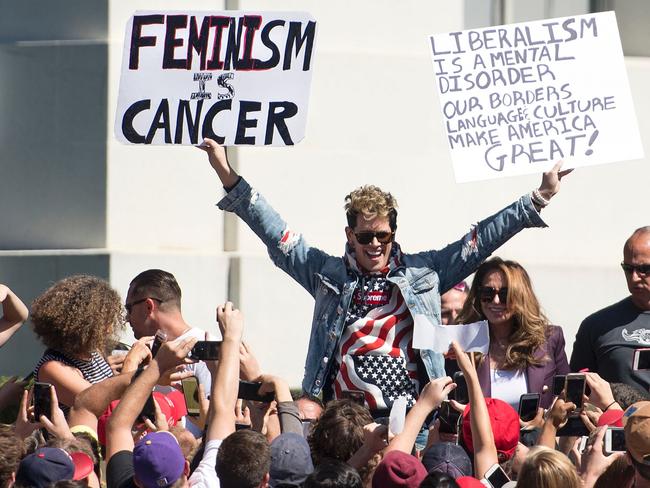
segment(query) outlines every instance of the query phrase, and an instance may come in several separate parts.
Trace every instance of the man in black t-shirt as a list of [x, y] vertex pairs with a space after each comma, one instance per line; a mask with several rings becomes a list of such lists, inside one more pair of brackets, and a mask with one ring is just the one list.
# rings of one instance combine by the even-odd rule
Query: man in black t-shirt
[[572, 372], [587, 368], [610, 382], [620, 382], [637, 386], [646, 391], [650, 388], [650, 369], [634, 370], [633, 366], [634, 350], [641, 348], [650, 348], [650, 225], [636, 230], [626, 242], [624, 248], [624, 259], [621, 265], [625, 273], [630, 296], [587, 317], [580, 325], [573, 348], [570, 364]]

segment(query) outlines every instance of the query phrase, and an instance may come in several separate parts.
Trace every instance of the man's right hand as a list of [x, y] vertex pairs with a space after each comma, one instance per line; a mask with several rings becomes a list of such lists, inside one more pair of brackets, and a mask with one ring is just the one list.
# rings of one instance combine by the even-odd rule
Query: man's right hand
[[244, 320], [242, 312], [235, 308], [232, 302], [226, 302], [224, 305], [217, 308], [217, 318], [224, 341], [229, 340], [241, 341]]
[[224, 187], [231, 188], [237, 183], [238, 177], [237, 173], [233, 170], [228, 161], [225, 149], [215, 141], [206, 137], [202, 144], [197, 147], [207, 153], [211, 165], [216, 172]]

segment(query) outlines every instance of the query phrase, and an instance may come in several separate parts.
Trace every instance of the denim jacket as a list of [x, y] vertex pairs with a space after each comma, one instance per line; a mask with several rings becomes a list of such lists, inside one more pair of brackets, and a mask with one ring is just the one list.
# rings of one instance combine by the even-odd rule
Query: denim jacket
[[[349, 305], [359, 278], [349, 273], [343, 258], [332, 256], [319, 249], [309, 246], [301, 235], [291, 230], [279, 215], [260, 194], [242, 178], [218, 204], [220, 209], [236, 213], [264, 243], [274, 264], [286, 272], [314, 297], [315, 305], [302, 387], [305, 392], [314, 396], [320, 394], [326, 380], [342, 334]], [[518, 232], [527, 227], [547, 227], [532, 204], [529, 194], [525, 195], [496, 214], [476, 224], [466, 236], [440, 250], [426, 251], [414, 254], [403, 254], [400, 266], [390, 272], [386, 278], [398, 287], [411, 314], [425, 314], [433, 324], [440, 324], [440, 295], [471, 274], [490, 254]], [[427, 350], [421, 350], [420, 355], [429, 378], [445, 376], [443, 355]]]

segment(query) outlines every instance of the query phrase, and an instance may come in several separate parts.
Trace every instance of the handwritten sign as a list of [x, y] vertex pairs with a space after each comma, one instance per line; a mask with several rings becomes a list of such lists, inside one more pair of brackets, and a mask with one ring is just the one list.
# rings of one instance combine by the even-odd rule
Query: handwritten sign
[[439, 34], [429, 37], [437, 90], [439, 94], [448, 143], [451, 151], [456, 180], [461, 182], [546, 171], [557, 160], [564, 159], [566, 168], [642, 158], [643, 152], [628, 81], [614, 12], [601, 13]]
[[457, 341], [463, 350], [467, 352], [479, 352], [483, 354], [487, 354], [489, 347], [489, 326], [486, 320], [464, 325], [452, 325], [446, 326], [432, 323], [426, 315], [420, 314], [413, 315], [414, 323], [413, 347], [420, 349], [428, 349], [440, 353], [446, 353], [449, 349], [453, 340]]
[[219, 12], [170, 12], [149, 11], [134, 13], [126, 27], [118, 105], [114, 129], [117, 139], [127, 144], [198, 144], [205, 136], [225, 145], [291, 145], [304, 138], [312, 70], [316, 23], [308, 13], [227, 11]]

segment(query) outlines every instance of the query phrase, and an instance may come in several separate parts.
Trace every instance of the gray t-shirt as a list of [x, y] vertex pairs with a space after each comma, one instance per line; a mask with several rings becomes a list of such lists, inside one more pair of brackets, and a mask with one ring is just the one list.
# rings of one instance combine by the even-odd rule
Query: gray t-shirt
[[572, 372], [585, 368], [597, 373], [607, 381], [626, 383], [648, 391], [650, 386], [650, 370], [633, 371], [633, 361], [634, 351], [639, 348], [650, 348], [650, 311], [642, 311], [634, 305], [630, 297], [597, 312], [586, 318], [580, 325], [573, 348], [570, 364]]

